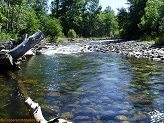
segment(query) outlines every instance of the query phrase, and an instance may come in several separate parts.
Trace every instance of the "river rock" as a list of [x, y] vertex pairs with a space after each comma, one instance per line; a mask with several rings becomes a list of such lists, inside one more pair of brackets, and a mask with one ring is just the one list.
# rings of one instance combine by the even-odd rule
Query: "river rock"
[[144, 120], [146, 117], [146, 115], [142, 114], [138, 115], [140, 114], [135, 114], [132, 118], [128, 119], [133, 122], [138, 121]]
[[61, 117], [64, 118], [73, 118], [74, 117], [72, 113], [70, 112], [67, 112], [63, 113]]
[[88, 120], [90, 118], [87, 116], [78, 116], [74, 119], [79, 120]]
[[120, 123], [131, 123], [128, 121], [123, 121]]
[[129, 120], [128, 119], [126, 116], [122, 115], [119, 115], [115, 117], [115, 119], [125, 121]]
[[160, 61], [164, 59], [164, 48], [162, 47], [156, 47], [149, 43], [139, 43], [135, 41], [118, 41], [120, 42], [114, 41], [106, 41], [105, 44], [103, 43], [93, 47], [91, 46], [88, 48], [92, 48], [93, 51], [102, 52], [114, 52], [119, 53], [126, 56], [133, 57], [131, 56], [138, 58], [147, 58], [151, 59], [155, 61]]
[[151, 60], [157, 61], [161, 61], [161, 58], [154, 58]]

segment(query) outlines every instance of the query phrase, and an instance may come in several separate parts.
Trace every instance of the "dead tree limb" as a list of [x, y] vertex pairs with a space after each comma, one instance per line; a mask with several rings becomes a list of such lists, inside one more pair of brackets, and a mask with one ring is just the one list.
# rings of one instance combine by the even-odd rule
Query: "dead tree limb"
[[25, 101], [25, 103], [28, 107], [30, 110], [30, 112], [32, 116], [36, 121], [38, 123], [72, 123], [67, 121], [68, 120], [60, 119], [59, 117], [49, 120], [50, 121], [45, 120], [45, 119], [42, 114], [41, 108], [38, 103], [33, 102], [31, 98], [29, 96]]

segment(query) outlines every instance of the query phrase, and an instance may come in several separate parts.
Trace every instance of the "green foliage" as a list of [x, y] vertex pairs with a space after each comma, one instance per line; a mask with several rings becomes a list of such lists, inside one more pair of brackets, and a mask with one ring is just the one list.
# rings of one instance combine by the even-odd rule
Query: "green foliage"
[[160, 35], [163, 36], [164, 36], [164, 15], [163, 18], [162, 17], [159, 23], [159, 27]]
[[67, 34], [70, 39], [71, 37], [71, 41], [74, 37], [75, 39], [77, 35], [75, 31], [73, 30], [75, 29], [70, 29]]
[[129, 14], [125, 8], [123, 8], [119, 9], [119, 11], [117, 17], [119, 28], [120, 32], [120, 36], [123, 38], [126, 38], [127, 39], [129, 34], [128, 33], [128, 29], [131, 22], [130, 22], [129, 18]]
[[34, 22], [35, 20], [34, 21], [35, 15], [35, 11], [34, 11], [29, 7], [27, 7], [27, 1], [25, 0], [15, 0], [13, 1], [5, 1], [4, 3], [5, 7], [4, 14], [7, 20], [6, 22], [2, 24], [2, 28], [0, 28], [4, 31], [2, 32], [8, 33], [13, 35], [17, 35], [18, 33], [20, 36], [23, 31], [24, 30], [29, 29], [26, 31], [30, 31], [28, 33], [30, 34], [34, 32], [32, 28], [34, 27], [35, 29], [38, 25], [36, 24], [39, 22]]
[[155, 43], [156, 45], [160, 45], [164, 46], [164, 17], [160, 19], [162, 20], [159, 22], [159, 29], [160, 35], [157, 39]]
[[44, 20], [46, 20], [45, 25], [45, 29], [44, 27], [45, 30], [44, 31], [46, 36], [49, 36], [52, 42], [55, 38], [56, 39], [60, 36], [62, 35], [62, 26], [61, 26], [59, 21], [55, 18], [52, 18], [48, 17]]
[[7, 17], [6, 19], [4, 12], [5, 14], [5, 7], [4, 9], [5, 5], [1, 2], [3, 1], [0, 1], [0, 26], [1, 26], [3, 22], [7, 21]]
[[162, 20], [161, 16], [162, 14], [161, 15], [162, 10], [160, 9], [164, 8], [164, 2], [160, 0], [148, 0], [145, 8], [145, 15], [140, 19], [142, 20], [140, 24], [140, 29], [141, 27], [144, 31], [145, 32], [149, 35], [154, 35], [154, 36], [159, 34], [159, 24]]
[[62, 0], [54, 0], [51, 5], [51, 9], [52, 13], [51, 16], [56, 17], [59, 19], [63, 28], [63, 32], [66, 36], [69, 29], [74, 29], [78, 35], [86, 37], [95, 36], [97, 29], [99, 28], [97, 24], [98, 16], [98, 15], [101, 11], [101, 7], [99, 5], [99, 0]]
[[97, 31], [98, 33], [96, 34], [100, 37], [113, 37], [117, 35], [115, 35], [118, 30], [118, 23], [116, 18], [114, 14], [114, 11], [109, 7], [108, 6], [106, 10], [104, 10], [104, 12], [99, 14], [99, 29]]
[[155, 39], [155, 44], [159, 46], [164, 46], [164, 36], [160, 37], [159, 37]]
[[54, 0], [53, 4], [54, 8], [52, 8], [52, 15], [50, 16], [56, 17], [60, 20], [61, 24], [62, 25], [64, 34], [67, 35], [67, 33], [71, 28], [75, 30], [79, 33], [81, 32], [80, 29], [80, 28], [82, 24], [83, 19], [82, 16], [82, 8], [84, 5], [84, 0], [68, 0], [70, 1], [66, 0], [60, 1], [61, 0], [57, 1], [59, 0]]
[[77, 34], [81, 37], [114, 37], [119, 35], [119, 33], [122, 38], [131, 39], [145, 38], [149, 39], [156, 38], [157, 44], [163, 44], [164, 30], [164, 0], [127, 0], [129, 5], [128, 9], [123, 8], [119, 9], [117, 17], [111, 7], [107, 7], [103, 12], [102, 8], [99, 4], [99, 0], [53, 0], [51, 4], [51, 14], [47, 14], [48, 7], [47, 0], [4, 0], [0, 2], [0, 33], [1, 35], [0, 40], [7, 40], [10, 38], [15, 38], [22, 35], [22, 34], [27, 33], [30, 35], [37, 31], [38, 29], [42, 30], [47, 37], [52, 41], [62, 35], [68, 35], [71, 39], [76, 37]]
[[2, 32], [0, 32], [0, 44], [10, 40], [11, 36], [10, 34], [6, 34]]
[[87, 2], [86, 0], [85, 7], [84, 5], [85, 11], [83, 17], [84, 18], [83, 21], [83, 31], [82, 35], [85, 37], [97, 37], [99, 36], [97, 31], [98, 31], [100, 27], [99, 24], [99, 15], [101, 12], [101, 6], [99, 4], [99, 0], [88, 0]]
[[41, 19], [41, 16], [47, 13], [48, 9], [48, 7], [47, 3], [48, 5], [47, 0], [32, 0], [34, 1], [32, 7], [34, 10], [38, 18]]
[[30, 36], [32, 34], [39, 29], [43, 31], [46, 36], [50, 37], [50, 40], [53, 40], [57, 38], [63, 34], [67, 35], [71, 28], [72, 39], [78, 35], [81, 37], [102, 37], [109, 36], [113, 37], [117, 31], [118, 34], [118, 24], [115, 16], [113, 11], [112, 11], [110, 7], [108, 7], [105, 11], [101, 11], [101, 7], [99, 4], [99, 0], [56, 0], [52, 1], [51, 8], [52, 12], [50, 16], [47, 12], [47, 1], [45, 0], [16, 0], [14, 1], [6, 1], [1, 2], [3, 6], [4, 10], [1, 12], [1, 16], [6, 17], [6, 21], [2, 23], [2, 18], [1, 21], [1, 31], [14, 36], [14, 34], [18, 34], [18, 36], [20, 36], [27, 32]]
[[142, 20], [139, 26], [143, 31], [144, 33], [144, 35], [148, 35], [152, 37], [155, 37], [155, 43], [158, 45], [164, 45], [164, 1], [162, 0], [148, 0], [146, 4], [145, 11], [145, 15], [142, 16], [141, 20]]
[[22, 18], [20, 21], [20, 28], [19, 26], [20, 32], [19, 32], [22, 36], [24, 33], [28, 33], [30, 35], [36, 32], [40, 27], [40, 22], [37, 16], [36, 15], [35, 11], [31, 8], [29, 9], [27, 9], [25, 13], [23, 13], [27, 15], [23, 17]]
[[144, 7], [145, 9], [147, 0], [128, 0], [130, 6], [129, 6], [128, 10], [121, 8], [123, 9], [119, 9], [118, 18], [121, 34], [121, 37], [130, 39], [136, 39], [140, 38], [140, 35], [141, 37], [143, 33], [142, 31], [139, 27], [138, 25], [139, 25], [141, 21], [141, 17], [145, 14]]

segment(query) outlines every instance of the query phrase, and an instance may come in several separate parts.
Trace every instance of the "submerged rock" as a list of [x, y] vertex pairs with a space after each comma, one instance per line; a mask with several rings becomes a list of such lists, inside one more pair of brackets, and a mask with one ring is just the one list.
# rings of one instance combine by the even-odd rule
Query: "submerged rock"
[[115, 119], [123, 121], [127, 121], [129, 119], [125, 116], [123, 115], [119, 115], [115, 117]]
[[72, 113], [70, 112], [67, 112], [63, 113], [61, 117], [64, 118], [73, 118], [74, 117]]
[[128, 121], [123, 121], [120, 123], [131, 123]]
[[90, 118], [87, 116], [78, 116], [74, 119], [77, 120], [88, 120]]

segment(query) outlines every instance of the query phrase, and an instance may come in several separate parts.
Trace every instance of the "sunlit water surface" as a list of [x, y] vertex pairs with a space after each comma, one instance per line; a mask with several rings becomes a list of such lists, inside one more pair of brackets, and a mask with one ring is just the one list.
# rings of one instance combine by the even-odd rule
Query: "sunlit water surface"
[[69, 45], [53, 46], [43, 54], [32, 57], [26, 62], [22, 63], [20, 71], [14, 71], [17, 77], [15, 81], [8, 74], [4, 72], [0, 74], [0, 118], [31, 118], [21, 96], [20, 89], [17, 84], [17, 80], [22, 81], [25, 91], [35, 102], [39, 103], [42, 108], [43, 114], [47, 120], [53, 118], [57, 115], [76, 123], [91, 123], [97, 122], [99, 123], [112, 122], [114, 123], [126, 121], [139, 123], [137, 122], [153, 123], [164, 122], [164, 69], [164, 63], [151, 61], [147, 59], [128, 58], [115, 53], [111, 53], [91, 52], [87, 49], [88, 45], [74, 44]]

